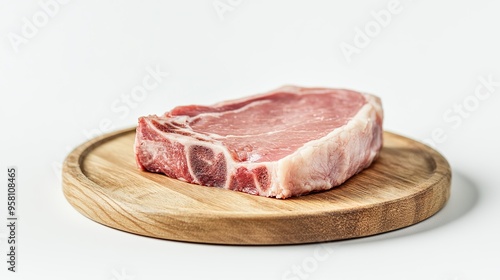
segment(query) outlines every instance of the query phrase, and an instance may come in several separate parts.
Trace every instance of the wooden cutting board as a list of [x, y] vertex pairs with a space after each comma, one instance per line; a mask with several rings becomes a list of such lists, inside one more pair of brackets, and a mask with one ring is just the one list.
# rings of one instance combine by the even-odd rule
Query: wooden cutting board
[[433, 149], [410, 139], [389, 132], [384, 132], [384, 146], [378, 159], [372, 166], [332, 190], [284, 200], [254, 196], [234, 191], [188, 184], [162, 175], [138, 170], [135, 163], [133, 148], [135, 128], [109, 134], [86, 142], [68, 155], [63, 166], [63, 191], [70, 204], [78, 211], [90, 219], [107, 226], [136, 234], [172, 240], [224, 244], [290, 244], [328, 241], [373, 235], [412, 225], [432, 216], [444, 206], [450, 194], [451, 171], [447, 161]]

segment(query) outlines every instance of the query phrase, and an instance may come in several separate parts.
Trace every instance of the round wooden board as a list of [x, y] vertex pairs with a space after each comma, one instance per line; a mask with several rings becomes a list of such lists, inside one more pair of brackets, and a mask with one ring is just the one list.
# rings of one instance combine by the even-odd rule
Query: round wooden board
[[332, 190], [284, 200], [255, 196], [239, 192], [190, 184], [169, 178], [163, 175], [140, 171], [136, 166], [133, 149], [135, 128], [109, 134], [86, 142], [68, 155], [63, 166], [63, 188], [66, 198], [74, 208], [87, 217], [101, 224], [132, 233], [166, 239], [195, 242], [225, 244], [290, 244], [328, 241], [373, 235], [412, 225], [432, 216], [445, 205], [450, 193], [451, 172], [447, 161], [436, 151], [416, 141], [388, 132], [384, 132], [384, 146], [378, 159], [372, 166]]

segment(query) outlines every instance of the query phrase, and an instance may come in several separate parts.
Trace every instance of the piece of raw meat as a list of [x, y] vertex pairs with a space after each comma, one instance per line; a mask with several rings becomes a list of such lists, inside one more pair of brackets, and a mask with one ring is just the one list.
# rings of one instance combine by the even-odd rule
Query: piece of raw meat
[[306, 88], [287, 86], [268, 93], [220, 103], [210, 106], [179, 106], [161, 116], [139, 117], [135, 143], [136, 162], [141, 169], [164, 174], [172, 178], [200, 185], [224, 188], [267, 197], [285, 198], [328, 189], [339, 185], [371, 164], [381, 150], [383, 113], [380, 99], [375, 96], [344, 89]]

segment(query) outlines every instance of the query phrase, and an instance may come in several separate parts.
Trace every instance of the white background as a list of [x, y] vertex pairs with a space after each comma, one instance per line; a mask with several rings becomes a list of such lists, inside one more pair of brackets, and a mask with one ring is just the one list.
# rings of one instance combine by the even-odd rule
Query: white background
[[[359, 1], [258, 1], [219, 0], [185, 1], [72, 1], [45, 6], [37, 1], [1, 0], [0, 5], [0, 165], [2, 185], [6, 186], [7, 166], [14, 165], [19, 168], [19, 254], [18, 274], [7, 272], [7, 263], [0, 264], [0, 278], [5, 279], [245, 279], [432, 279], [441, 280], [498, 279], [500, 254], [499, 126], [500, 114], [500, 2], [492, 0], [464, 1], [395, 0]], [[453, 169], [452, 196], [445, 209], [429, 220], [408, 228], [372, 237], [323, 244], [253, 247], [202, 245], [146, 238], [107, 228], [83, 217], [67, 203], [62, 193], [59, 166], [70, 150], [97, 134], [135, 125], [138, 115], [163, 113], [176, 105], [195, 103], [204, 104], [266, 91], [285, 84], [348, 88], [378, 94], [384, 102], [386, 129], [421, 141], [435, 137], [436, 148], [448, 159]], [[169, 76], [160, 76], [155, 87], [141, 94], [137, 91], [148, 72], [148, 68], [169, 72]], [[0, 234], [1, 261], [6, 258], [6, 226], [1, 226]], [[6, 217], [6, 193], [0, 190], [1, 217]], [[488, 92], [481, 82], [481, 78], [494, 81]], [[345, 56], [341, 47], [349, 44], [355, 52]], [[299, 267], [306, 275], [293, 274], [293, 266]], [[319, 260], [314, 252], [329, 253]], [[386, 16], [388, 7], [393, 7], [390, 19]], [[383, 26], [374, 20], [382, 16]], [[458, 105], [465, 108], [460, 116]]]

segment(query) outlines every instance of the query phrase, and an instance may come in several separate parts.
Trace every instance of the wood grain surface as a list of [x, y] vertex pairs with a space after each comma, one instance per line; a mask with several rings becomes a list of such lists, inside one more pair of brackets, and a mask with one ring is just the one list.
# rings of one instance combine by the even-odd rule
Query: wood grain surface
[[372, 166], [332, 190], [284, 200], [254, 196], [234, 191], [188, 184], [162, 175], [141, 171], [136, 167], [133, 150], [135, 129], [128, 129], [99, 137], [84, 143], [68, 155], [63, 166], [63, 191], [70, 204], [78, 211], [90, 219], [107, 226], [136, 234], [165, 239], [195, 242], [223, 244], [292, 244], [328, 241], [373, 235], [412, 225], [432, 216], [444, 206], [450, 194], [451, 171], [446, 160], [434, 150], [413, 140], [389, 132], [384, 132], [384, 146], [378, 159]]

